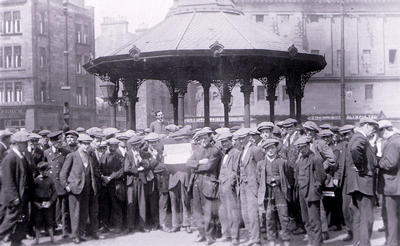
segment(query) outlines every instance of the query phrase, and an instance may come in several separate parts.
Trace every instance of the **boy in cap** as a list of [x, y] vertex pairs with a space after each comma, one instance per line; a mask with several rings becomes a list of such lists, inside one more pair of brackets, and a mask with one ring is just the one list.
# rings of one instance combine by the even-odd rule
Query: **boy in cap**
[[280, 227], [281, 229], [279, 233], [284, 246], [288, 246], [290, 238], [288, 209], [287, 202], [290, 198], [290, 192], [289, 194], [290, 185], [289, 185], [286, 177], [287, 167], [287, 162], [278, 156], [278, 150], [279, 140], [270, 138], [264, 140], [261, 147], [265, 150], [265, 158], [257, 163], [257, 174], [259, 182], [258, 193], [258, 202], [262, 213], [266, 209], [267, 236], [269, 241], [269, 246], [274, 246], [276, 241], [278, 232], [274, 213], [276, 210], [279, 217]]
[[227, 242], [232, 240], [232, 245], [239, 245], [240, 208], [237, 193], [237, 182], [238, 178], [237, 175], [240, 152], [239, 150], [233, 147], [232, 140], [232, 135], [229, 131], [220, 134], [216, 140], [221, 143], [223, 156], [221, 160], [219, 178], [219, 196], [220, 200], [219, 213], [219, 217], [221, 222], [223, 241]]
[[374, 120], [366, 117], [360, 119], [360, 126], [349, 141], [346, 155], [350, 156], [345, 160], [348, 161], [348, 173], [346, 181], [347, 189], [347, 194], [352, 195], [353, 223], [353, 243], [365, 246], [369, 246], [374, 218], [373, 212], [375, 191], [375, 172], [376, 156], [369, 142], [369, 138], [374, 135], [378, 128], [378, 123]]
[[20, 131], [15, 133], [11, 137], [11, 142], [13, 146], [4, 158], [1, 164], [2, 166], [2, 187], [0, 196], [1, 200], [0, 214], [3, 215], [2, 222], [0, 225], [0, 240], [2, 240], [8, 235], [12, 245], [20, 245], [22, 240], [26, 235], [29, 216], [29, 209], [30, 193], [32, 192], [33, 182], [32, 174], [28, 162], [23, 153], [27, 151], [28, 140], [28, 132]]
[[54, 243], [54, 233], [53, 229], [54, 225], [54, 214], [55, 202], [57, 198], [57, 193], [54, 181], [48, 176], [49, 164], [43, 161], [38, 164], [39, 175], [35, 178], [34, 183], [34, 193], [33, 210], [35, 225], [35, 240], [36, 244], [39, 244], [40, 232], [41, 229], [47, 229], [49, 233], [51, 238], [51, 242]]
[[311, 140], [307, 136], [303, 136], [296, 140], [294, 144], [299, 150], [299, 156], [296, 162], [296, 179], [299, 192], [299, 198], [301, 210], [301, 214], [308, 236], [309, 245], [317, 246], [321, 245], [322, 239], [320, 209], [321, 202], [322, 197], [321, 188], [325, 180], [326, 176], [323, 166], [322, 159], [319, 155], [313, 152], [310, 147]]

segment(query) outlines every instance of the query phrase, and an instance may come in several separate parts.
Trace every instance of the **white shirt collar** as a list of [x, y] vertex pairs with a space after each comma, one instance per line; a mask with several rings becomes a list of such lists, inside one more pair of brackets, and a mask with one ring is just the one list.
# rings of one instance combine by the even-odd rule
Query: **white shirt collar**
[[12, 148], [12, 149], [17, 155], [20, 159], [23, 159], [24, 157], [20, 151], [15, 147]]

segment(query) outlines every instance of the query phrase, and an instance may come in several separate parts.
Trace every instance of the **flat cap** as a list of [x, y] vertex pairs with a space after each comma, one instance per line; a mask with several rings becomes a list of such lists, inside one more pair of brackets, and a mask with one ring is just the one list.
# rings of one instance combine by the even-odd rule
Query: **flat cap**
[[190, 138], [192, 135], [192, 131], [187, 128], [183, 128], [175, 132], [170, 133], [170, 137], [175, 138], [175, 139], [178, 138], [183, 138], [185, 137]]
[[195, 139], [205, 135], [213, 133], [214, 132], [210, 129], [212, 128], [206, 127], [204, 127], [204, 128], [195, 133], [195, 136], [194, 134], [193, 139]]
[[137, 144], [141, 143], [143, 139], [142, 138], [142, 137], [136, 135], [132, 137], [128, 140], [129, 145], [130, 144]]
[[86, 130], [86, 132], [87, 134], [93, 136], [95, 132], [102, 132], [102, 129], [101, 129], [97, 127], [92, 127]]
[[2, 137], [11, 136], [13, 133], [7, 129], [3, 130], [1, 130], [0, 133], [0, 137]]
[[238, 126], [234, 126], [229, 129], [231, 130], [229, 131], [234, 132], [240, 129], [242, 127], [240, 126], [236, 125]]
[[115, 136], [116, 139], [123, 141], [130, 140], [128, 139], [134, 135], [130, 136], [127, 134], [125, 133], [127, 132], [123, 132], [121, 133], [116, 133]]
[[129, 137], [130, 138], [135, 135], [136, 135], [135, 131], [134, 131], [130, 129], [126, 131], [125, 130], [124, 135], [125, 135]]
[[28, 136], [29, 140], [38, 140], [42, 138], [41, 136], [35, 133], [29, 133]]
[[379, 126], [378, 122], [373, 119], [366, 117], [362, 117], [364, 118], [361, 118], [359, 123], [360, 125], [367, 124], [374, 125], [378, 127]]
[[276, 124], [276, 126], [281, 127], [283, 127], [283, 122], [285, 121], [278, 121]]
[[245, 137], [249, 135], [249, 128], [241, 128], [239, 129], [233, 133], [233, 138], [236, 139]]
[[249, 129], [249, 135], [260, 135], [260, 133], [257, 129], [257, 127], [253, 127]]
[[222, 141], [227, 140], [231, 138], [232, 138], [233, 134], [228, 131], [229, 132], [224, 132], [218, 135], [217, 140], [218, 141]]
[[339, 128], [339, 133], [342, 134], [343, 134], [353, 131], [353, 129], [356, 127], [353, 125], [346, 124], [348, 125], [345, 125]]
[[221, 134], [226, 132], [230, 132], [230, 129], [225, 127], [223, 127], [215, 129], [216, 134], [220, 135]]
[[107, 141], [101, 141], [99, 145], [99, 147], [103, 147], [103, 148], [108, 146]]
[[63, 131], [61, 130], [56, 130], [58, 131], [54, 131], [48, 134], [47, 137], [51, 139], [58, 138], [62, 133], [63, 135]]
[[48, 162], [42, 161], [38, 163], [37, 167], [40, 171], [44, 171], [49, 169], [49, 167], [50, 167]]
[[25, 131], [19, 131], [17, 132], [12, 135], [11, 136], [11, 142], [14, 143], [19, 143], [28, 142], [29, 140], [29, 133]]
[[106, 144], [113, 145], [117, 145], [121, 142], [117, 139], [115, 138], [111, 138], [106, 141], [108, 143]]
[[321, 129], [329, 129], [329, 130], [333, 127], [329, 124], [323, 124], [318, 127]]
[[270, 129], [272, 130], [274, 126], [275, 125], [271, 122], [262, 122], [257, 125], [257, 130], [260, 131], [264, 129]]
[[339, 127], [337, 126], [332, 126], [330, 130], [334, 133], [338, 133], [339, 131]]
[[72, 135], [78, 137], [79, 137], [79, 133], [77, 131], [73, 130], [70, 130], [66, 132], [65, 135], [65, 136]]
[[156, 133], [152, 133], [154, 132], [150, 133], [144, 137], [144, 140], [147, 141], [152, 142], [159, 141], [160, 139], [159, 135]]
[[92, 139], [88, 134], [82, 133], [80, 134], [79, 135], [79, 136], [77, 140], [79, 142], [91, 142], [93, 141], [93, 137]]
[[388, 120], [381, 120], [378, 122], [379, 128], [380, 129], [386, 128], [393, 127], [392, 123]]
[[85, 132], [85, 128], [81, 127], [77, 127], [76, 130], [76, 132], [81, 133]]
[[38, 134], [43, 137], [48, 135], [50, 132], [49, 130], [41, 130], [41, 132], [40, 130]]
[[273, 134], [281, 134], [281, 130], [278, 126], [274, 126], [273, 130], [272, 131]]
[[119, 132], [119, 130], [115, 128], [106, 128], [104, 129], [103, 130], [103, 134], [106, 136], [110, 136], [115, 134]]
[[179, 129], [178, 128], [177, 126], [173, 124], [170, 124], [166, 126], [165, 129], [169, 132], [175, 132]]
[[303, 125], [304, 128], [309, 130], [319, 132], [320, 130], [318, 126], [315, 122], [311, 121], [306, 121]]
[[290, 118], [285, 119], [282, 123], [282, 126], [285, 127], [290, 127], [296, 124], [297, 124], [297, 120]]
[[277, 145], [276, 146], [279, 144], [279, 140], [272, 138], [268, 138], [270, 139], [266, 139], [262, 141], [261, 146], [263, 148], [267, 148], [273, 145]]
[[145, 128], [144, 131], [146, 134], [151, 133], [151, 129], [149, 128]]
[[328, 129], [324, 129], [322, 130], [317, 134], [321, 137], [330, 137], [334, 135], [332, 131]]
[[302, 136], [298, 138], [294, 143], [295, 146], [303, 145], [308, 144], [311, 142], [311, 138], [307, 136]]

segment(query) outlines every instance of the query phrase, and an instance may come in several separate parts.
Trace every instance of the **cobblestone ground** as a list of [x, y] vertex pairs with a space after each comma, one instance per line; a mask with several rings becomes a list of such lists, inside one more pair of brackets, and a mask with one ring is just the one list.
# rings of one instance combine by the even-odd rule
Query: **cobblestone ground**
[[[82, 246], [93, 246], [110, 245], [115, 246], [119, 245], [156, 246], [172, 246], [205, 245], [205, 243], [195, 243], [194, 241], [196, 237], [196, 232], [189, 234], [185, 232], [169, 233], [158, 231], [154, 231], [149, 233], [137, 233], [121, 235], [105, 234], [106, 238], [101, 240], [93, 240], [81, 243]], [[378, 228], [382, 227], [383, 223], [378, 209], [375, 210], [375, 220], [372, 238], [372, 246], [384, 246], [384, 233], [378, 232]], [[345, 231], [334, 232], [330, 231], [330, 240], [325, 241], [323, 245], [330, 246], [349, 246], [352, 244], [342, 242], [342, 240], [345, 236]], [[291, 243], [290, 245], [297, 246], [306, 246], [307, 242], [304, 237], [304, 234], [299, 236], [292, 236]], [[62, 239], [57, 235], [55, 244], [60, 245], [74, 245], [70, 239]], [[51, 245], [49, 237], [44, 237], [40, 239], [40, 245]], [[214, 246], [226, 246], [231, 245], [228, 243], [218, 242], [218, 239]], [[22, 242], [26, 245], [32, 245], [34, 241], [32, 240], [25, 240]], [[267, 245], [264, 241], [262, 245]], [[244, 241], [241, 245], [245, 245]]]

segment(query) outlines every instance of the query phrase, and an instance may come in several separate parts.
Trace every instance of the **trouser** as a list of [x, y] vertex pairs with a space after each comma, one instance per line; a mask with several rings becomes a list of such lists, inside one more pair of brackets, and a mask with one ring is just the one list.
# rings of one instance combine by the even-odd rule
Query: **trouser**
[[185, 185], [181, 183], [183, 182], [178, 182], [178, 183], [174, 188], [170, 189], [169, 193], [171, 201], [172, 219], [172, 226], [175, 227], [186, 226], [190, 226], [190, 202], [187, 191]]
[[126, 221], [127, 229], [131, 231], [135, 229], [136, 223], [136, 212], [138, 200], [137, 197], [137, 180], [133, 180], [132, 184], [130, 184], [127, 188], [127, 203], [126, 210], [127, 210], [126, 214], [127, 218]]
[[315, 201], [307, 202], [300, 194], [300, 203], [302, 220], [303, 220], [308, 237], [309, 243], [310, 244], [314, 246], [318, 246], [321, 244], [322, 236], [321, 226], [320, 211], [320, 206], [321, 202], [318, 200], [319, 201]]
[[65, 194], [64, 195], [60, 195], [57, 197], [56, 204], [55, 213], [57, 225], [61, 223], [62, 227], [62, 231], [63, 235], [66, 235], [71, 230], [69, 208], [68, 196], [69, 195]]
[[100, 195], [100, 217], [102, 224], [107, 227], [113, 227], [121, 229], [123, 228], [123, 222], [122, 224], [123, 219], [122, 214], [123, 202], [119, 200], [116, 194], [115, 184], [108, 184], [107, 186], [103, 187], [102, 191]]
[[356, 193], [352, 193], [353, 225], [353, 245], [370, 246], [370, 239], [371, 237], [374, 218], [373, 214], [374, 198], [373, 196], [368, 196], [363, 194], [359, 192], [354, 192]]
[[386, 230], [388, 235], [387, 236], [386, 245], [389, 246], [399, 246], [400, 244], [400, 237], [399, 239], [400, 231], [399, 221], [400, 217], [400, 196], [384, 196], [385, 204], [385, 208], [387, 216], [387, 225]]
[[351, 208], [352, 204], [352, 197], [344, 192], [344, 188], [343, 190], [342, 197], [342, 211], [347, 232], [348, 231], [352, 231], [353, 219], [353, 213]]
[[275, 212], [277, 212], [280, 224], [280, 236], [283, 241], [290, 241], [289, 228], [289, 222], [288, 209], [287, 202], [281, 189], [279, 185], [274, 187], [269, 186], [268, 189], [272, 189], [271, 196], [268, 200], [266, 204], [266, 219], [267, 227], [266, 225], [267, 230], [268, 240], [276, 240], [278, 226], [276, 225]]
[[[155, 193], [154, 189], [154, 185], [155, 185], [153, 181], [148, 181], [147, 183], [143, 183], [140, 181], [138, 181], [137, 186], [137, 194], [139, 213], [139, 219], [138, 223], [139, 227], [144, 228], [152, 225], [153, 224], [158, 223], [158, 216], [157, 218], [158, 210], [158, 204], [157, 200], [154, 199], [154, 193]], [[149, 213], [150, 217], [148, 219], [147, 215]], [[151, 201], [155, 200], [155, 202]]]
[[228, 238], [239, 239], [239, 234], [240, 212], [239, 204], [237, 196], [236, 190], [229, 184], [224, 184], [220, 185], [219, 195], [220, 197], [220, 205], [218, 210], [219, 218], [221, 223], [222, 235], [223, 237]]
[[0, 210], [3, 217], [2, 222], [0, 225], [0, 243], [8, 234], [12, 245], [20, 243], [25, 237], [27, 232], [27, 228], [29, 216], [29, 205], [26, 198], [22, 198], [20, 205], [13, 207], [1, 206]]
[[386, 204], [386, 200], [384, 195], [381, 195], [381, 214], [383, 222], [383, 226], [385, 229], [385, 238], [386, 242], [388, 238], [388, 233], [387, 226], [388, 222]]
[[244, 220], [246, 229], [249, 231], [250, 239], [250, 243], [256, 244], [260, 244], [261, 240], [260, 235], [260, 230], [259, 219], [258, 208], [257, 189], [253, 186], [248, 185], [248, 183], [241, 183], [240, 188], [240, 201], [243, 219]]
[[213, 205], [216, 199], [210, 199], [204, 196], [202, 189], [202, 183], [200, 179], [196, 179], [193, 185], [193, 210], [194, 224], [198, 229], [200, 237], [206, 237], [211, 240], [214, 227], [212, 221], [212, 215]]
[[159, 222], [160, 226], [167, 226], [167, 222], [168, 218], [167, 215], [168, 205], [169, 193], [167, 192], [159, 192]]
[[320, 202], [320, 210], [321, 224], [321, 228], [322, 232], [328, 232], [328, 220], [327, 215], [323, 201], [323, 199], [321, 199]]
[[[85, 187], [79, 195], [77, 195], [70, 193], [68, 196], [71, 222], [72, 236], [75, 238], [79, 238], [84, 235], [85, 229], [87, 229], [87, 233], [93, 235], [97, 234], [98, 224], [98, 200], [91, 187], [85, 185]], [[90, 227], [86, 228], [87, 224]]]

